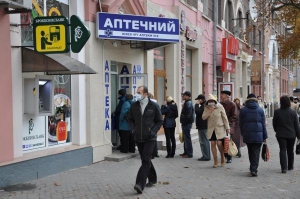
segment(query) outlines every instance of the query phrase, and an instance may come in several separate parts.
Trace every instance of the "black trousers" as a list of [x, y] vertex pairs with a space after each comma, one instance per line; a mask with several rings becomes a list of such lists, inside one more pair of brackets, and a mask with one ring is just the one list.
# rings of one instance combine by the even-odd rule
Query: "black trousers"
[[124, 153], [128, 153], [128, 151], [134, 153], [135, 151], [135, 146], [134, 135], [129, 131], [120, 130], [119, 133], [120, 131], [121, 144], [120, 148], [120, 152]]
[[256, 172], [257, 174], [257, 169], [259, 165], [259, 160], [260, 154], [262, 143], [247, 143], [248, 153], [250, 164], [250, 171], [252, 172]]
[[142, 164], [137, 174], [136, 180], [136, 184], [140, 185], [142, 189], [144, 189], [146, 182], [146, 181], [148, 177], [148, 181], [151, 182], [155, 183], [157, 182], [157, 178], [156, 171], [153, 164], [151, 160], [156, 140], [155, 141], [151, 140], [152, 141], [142, 142], [144, 143], [136, 142], [140, 156], [142, 163]]
[[167, 155], [170, 156], [174, 156], [175, 154], [176, 147], [175, 132], [175, 127], [173, 128], [167, 128], [163, 129], [165, 130], [166, 143], [167, 147]]
[[282, 170], [293, 169], [294, 165], [294, 150], [295, 138], [289, 139], [287, 138], [277, 137], [277, 140], [279, 144], [280, 150], [279, 154], [280, 158], [280, 162], [281, 168]]

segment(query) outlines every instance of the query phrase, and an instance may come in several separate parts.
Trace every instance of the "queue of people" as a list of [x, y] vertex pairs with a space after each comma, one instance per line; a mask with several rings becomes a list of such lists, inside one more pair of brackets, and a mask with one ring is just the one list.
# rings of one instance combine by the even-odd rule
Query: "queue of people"
[[[198, 131], [199, 140], [202, 156], [197, 160], [202, 161], [210, 161], [212, 153], [213, 161], [213, 168], [217, 168], [226, 164], [232, 162], [232, 157], [224, 153], [224, 137], [229, 136], [236, 145], [238, 150], [237, 157], [242, 157], [241, 148], [247, 145], [250, 168], [249, 176], [256, 177], [258, 173], [259, 162], [262, 145], [268, 139], [266, 116], [264, 109], [261, 105], [261, 96], [256, 97], [253, 93], [249, 94], [246, 101], [242, 105], [238, 97], [231, 102], [231, 91], [221, 91], [220, 102], [211, 93], [207, 97], [201, 93], [197, 98], [194, 106], [191, 97], [191, 92], [186, 91], [182, 94], [182, 98], [180, 120], [184, 141], [184, 153], [179, 155], [183, 158], [193, 158], [193, 147], [191, 137], [191, 130], [194, 120]], [[136, 144], [140, 155], [141, 161], [141, 166], [138, 171], [134, 188], [139, 193], [143, 193], [144, 188], [154, 186], [157, 182], [157, 176], [155, 168], [152, 162], [153, 154], [157, 154], [157, 133], [163, 125], [165, 134], [167, 149], [167, 154], [166, 158], [174, 158], [176, 151], [176, 141], [175, 137], [176, 119], [178, 116], [178, 106], [171, 96], [167, 96], [165, 102], [159, 107], [152, 94], [149, 94], [147, 86], [141, 86], [137, 88], [136, 101], [132, 101], [133, 96], [129, 94], [124, 94], [125, 100], [123, 104], [118, 118], [119, 122], [118, 128], [121, 139], [121, 144], [120, 151], [124, 153], [130, 152], [134, 153]], [[294, 169], [294, 145], [296, 138], [300, 139], [299, 118], [298, 113], [299, 105], [291, 98], [283, 95], [280, 99], [280, 109], [274, 111], [273, 125], [280, 150], [280, 162], [282, 174]], [[298, 107], [297, 111], [294, 104]]]

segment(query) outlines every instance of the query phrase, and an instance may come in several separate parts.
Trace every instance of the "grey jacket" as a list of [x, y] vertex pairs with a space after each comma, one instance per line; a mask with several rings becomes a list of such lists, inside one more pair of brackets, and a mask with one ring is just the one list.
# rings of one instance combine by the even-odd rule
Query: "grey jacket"
[[163, 120], [160, 108], [159, 108], [158, 104], [152, 101], [148, 98], [148, 103], [145, 108], [143, 115], [142, 116], [141, 110], [141, 106], [139, 101], [132, 103], [131, 107], [128, 114], [128, 119], [130, 126], [131, 130], [134, 134], [136, 143], [137, 142], [145, 142], [151, 140], [156, 140], [157, 136], [157, 133], [161, 127], [163, 123]]
[[298, 117], [296, 112], [290, 108], [281, 108], [276, 110], [275, 109], [273, 120], [273, 126], [274, 130], [276, 133], [276, 137], [289, 138], [294, 138], [297, 136], [300, 140], [300, 133]]

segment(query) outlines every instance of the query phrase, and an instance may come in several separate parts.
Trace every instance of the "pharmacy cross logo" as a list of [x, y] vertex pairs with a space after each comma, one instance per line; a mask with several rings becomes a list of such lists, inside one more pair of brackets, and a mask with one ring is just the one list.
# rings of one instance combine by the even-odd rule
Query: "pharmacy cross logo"
[[34, 127], [33, 119], [31, 118], [29, 121], [29, 134], [30, 134]]
[[108, 28], [105, 32], [105, 34], [107, 37], [111, 37], [113, 35], [113, 31], [109, 29]]
[[75, 34], [74, 37], [76, 43], [78, 38], [79, 39], [82, 37], [83, 33], [83, 31], [82, 31], [80, 26], [77, 26], [74, 31], [75, 31]]

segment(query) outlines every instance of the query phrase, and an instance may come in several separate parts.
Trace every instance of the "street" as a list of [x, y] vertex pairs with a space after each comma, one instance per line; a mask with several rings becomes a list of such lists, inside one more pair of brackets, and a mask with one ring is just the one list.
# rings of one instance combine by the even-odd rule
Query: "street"
[[183, 152], [182, 146], [176, 150], [175, 158], [165, 158], [167, 151], [159, 151], [160, 157], [153, 160], [158, 176], [158, 184], [150, 188], [145, 188], [143, 194], [137, 194], [133, 187], [135, 183], [135, 178], [141, 163], [139, 157], [120, 162], [104, 161], [85, 167], [71, 170], [51, 176], [29, 182], [37, 187], [27, 191], [10, 191], [12, 192], [0, 191], [0, 199], [33, 199], [37, 198], [46, 199], [95, 199], [140, 198], [155, 198], [159, 199], [174, 198], [214, 199], [223, 198], [259, 198], [263, 199], [270, 198], [274, 199], [279, 198], [285, 199], [289, 198], [300, 199], [300, 155], [295, 155], [295, 169], [282, 175], [279, 160], [279, 149], [272, 126], [272, 120], [269, 120], [268, 131], [269, 138], [267, 142], [270, 149], [271, 156], [269, 162], [264, 162], [260, 157], [260, 164], [258, 173], [258, 177], [248, 177], [249, 169], [249, 162], [247, 152], [247, 146], [242, 148], [242, 158], [233, 158], [232, 164], [227, 164], [223, 167], [213, 168], [213, 161], [201, 162], [197, 160], [201, 154], [198, 140], [193, 142], [194, 153], [194, 158], [182, 158], [178, 155]]

